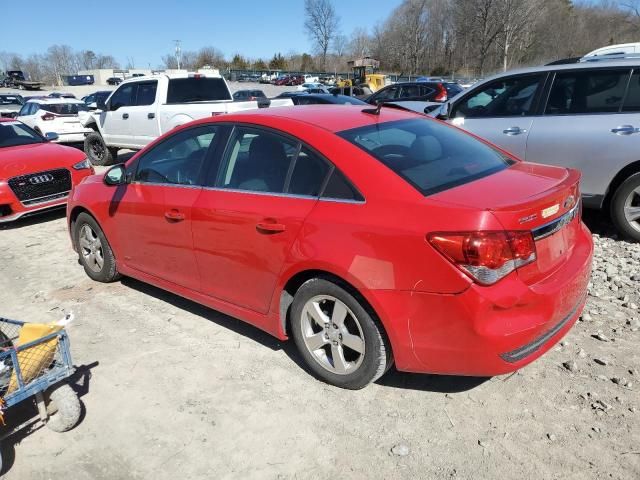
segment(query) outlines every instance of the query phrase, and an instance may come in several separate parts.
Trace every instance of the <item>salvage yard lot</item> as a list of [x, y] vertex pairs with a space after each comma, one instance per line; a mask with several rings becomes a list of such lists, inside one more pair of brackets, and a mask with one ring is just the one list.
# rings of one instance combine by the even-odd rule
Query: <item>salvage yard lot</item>
[[292, 344], [285, 344], [239, 321], [132, 279], [105, 285], [93, 282], [85, 275], [70, 247], [63, 211], [0, 227], [0, 299], [3, 316], [30, 321], [52, 321], [73, 310], [77, 318], [69, 329], [75, 363], [81, 371], [77, 383], [87, 414], [79, 426], [64, 435], [41, 429], [19, 440], [7, 479], [228, 478], [577, 478], [631, 479], [640, 477], [640, 403], [638, 396], [640, 364], [638, 295], [640, 247], [605, 237], [596, 239], [595, 280], [584, 318], [559, 346], [515, 375], [485, 380], [408, 374], [391, 371], [379, 382], [361, 391], [341, 390], [317, 381], [304, 370]]

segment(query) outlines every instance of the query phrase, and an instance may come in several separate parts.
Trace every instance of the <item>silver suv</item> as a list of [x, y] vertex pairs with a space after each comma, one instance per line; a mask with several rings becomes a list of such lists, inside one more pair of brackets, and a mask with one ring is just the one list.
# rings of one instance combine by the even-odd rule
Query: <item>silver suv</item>
[[488, 78], [456, 96], [441, 108], [439, 117], [492, 142], [526, 161], [576, 168], [582, 172], [581, 190], [585, 207], [608, 210], [615, 227], [626, 236], [640, 242], [640, 58], [633, 59], [550, 65], [511, 71]]

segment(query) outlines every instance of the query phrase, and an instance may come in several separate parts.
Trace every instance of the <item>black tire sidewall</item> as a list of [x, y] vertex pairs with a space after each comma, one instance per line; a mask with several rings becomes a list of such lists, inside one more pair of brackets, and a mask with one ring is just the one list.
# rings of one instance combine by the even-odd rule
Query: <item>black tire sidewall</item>
[[[290, 313], [292, 336], [300, 354], [311, 371], [319, 378], [326, 382], [342, 388], [353, 389], [362, 389], [380, 376], [380, 362], [385, 361], [384, 371], [390, 361], [389, 354], [384, 352], [390, 352], [389, 347], [384, 343], [386, 338], [382, 330], [358, 300], [343, 288], [332, 282], [317, 278], [305, 282], [295, 294]], [[302, 311], [307, 301], [316, 295], [330, 295], [345, 303], [358, 319], [365, 338], [365, 356], [362, 363], [355, 372], [345, 375], [340, 375], [330, 372], [322, 367], [308, 350], [304, 342], [301, 323]], [[385, 357], [383, 361], [381, 357]]]
[[[74, 238], [78, 251], [80, 262], [84, 269], [86, 274], [91, 278], [96, 281], [107, 283], [116, 280], [119, 276], [116, 267], [115, 258], [109, 243], [100, 227], [93, 217], [88, 214], [83, 212], [77, 218], [74, 224]], [[86, 265], [81, 250], [79, 236], [81, 227], [86, 224], [89, 225], [97, 235], [101, 241], [104, 261], [103, 266], [100, 272], [95, 272]]]
[[[101, 135], [97, 131], [89, 134], [85, 137], [84, 144], [84, 150], [91, 163], [95, 166], [103, 166], [110, 165], [113, 161], [111, 150], [107, 147]], [[103, 146], [105, 154], [102, 158], [98, 158], [93, 152], [91, 147], [92, 143], [97, 142], [97, 141], [101, 142]]]
[[617, 189], [612, 199], [610, 209], [610, 215], [614, 225], [622, 235], [636, 242], [640, 242], [640, 232], [631, 227], [624, 215], [624, 204], [627, 197], [632, 191], [640, 186], [640, 173], [636, 173], [625, 180]]

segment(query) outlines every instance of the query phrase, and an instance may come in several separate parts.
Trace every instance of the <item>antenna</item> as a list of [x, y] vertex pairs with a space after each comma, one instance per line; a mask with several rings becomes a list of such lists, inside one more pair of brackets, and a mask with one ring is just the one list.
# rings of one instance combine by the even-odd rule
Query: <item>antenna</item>
[[177, 63], [177, 65], [178, 71], [181, 67], [181, 40], [177, 39], [179, 40], [174, 40], [175, 46], [175, 55]]

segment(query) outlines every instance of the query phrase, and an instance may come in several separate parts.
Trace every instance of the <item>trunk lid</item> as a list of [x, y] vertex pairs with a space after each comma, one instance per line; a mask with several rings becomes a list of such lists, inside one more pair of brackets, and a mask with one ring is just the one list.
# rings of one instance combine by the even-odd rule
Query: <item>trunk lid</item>
[[576, 240], [580, 227], [579, 183], [580, 173], [574, 170], [530, 163], [518, 162], [509, 168], [478, 180], [439, 193], [429, 198], [439, 202], [490, 211], [497, 219], [505, 230], [527, 230], [532, 232], [535, 240], [537, 261], [518, 269], [518, 274], [527, 283], [533, 283], [550, 274], [562, 265], [569, 257]]

